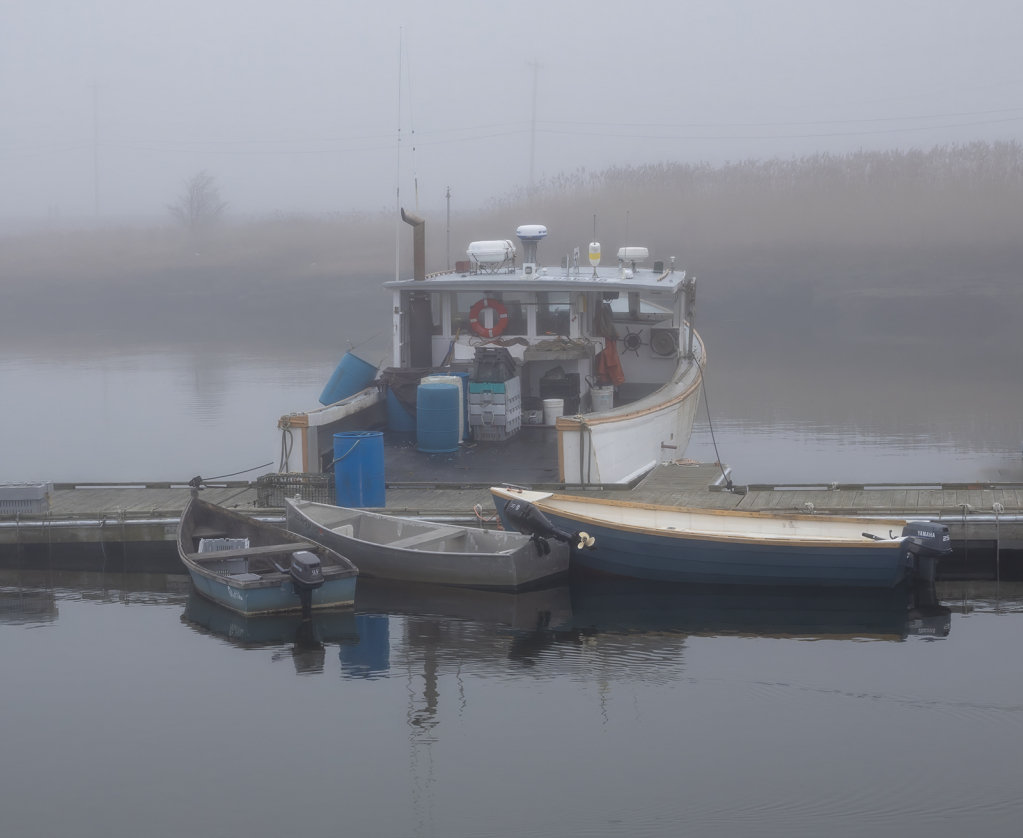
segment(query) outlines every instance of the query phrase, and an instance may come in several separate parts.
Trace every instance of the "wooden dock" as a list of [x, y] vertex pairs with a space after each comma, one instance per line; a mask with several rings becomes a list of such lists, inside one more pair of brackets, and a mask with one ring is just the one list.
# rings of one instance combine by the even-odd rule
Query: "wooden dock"
[[[688, 507], [817, 514], [833, 514], [883, 518], [929, 518], [948, 523], [957, 551], [978, 557], [982, 552], [1023, 551], [1023, 483], [974, 484], [832, 485], [747, 485], [728, 490], [719, 465], [683, 462], [660, 465], [632, 489], [615, 488], [533, 487], [539, 489], [627, 499], [637, 502]], [[191, 491], [187, 485], [166, 483], [131, 484], [55, 484], [48, 514], [0, 515], [0, 558], [6, 566], [32, 564], [60, 553], [62, 565], [75, 552], [106, 560], [114, 554], [127, 566], [127, 554], [135, 555], [140, 569], [153, 569], [173, 554], [178, 520]], [[488, 485], [439, 483], [389, 482], [385, 512], [469, 524], [494, 517], [495, 512]], [[283, 522], [283, 508], [258, 508], [256, 486], [247, 482], [221, 482], [203, 489], [203, 499], [274, 522]]]

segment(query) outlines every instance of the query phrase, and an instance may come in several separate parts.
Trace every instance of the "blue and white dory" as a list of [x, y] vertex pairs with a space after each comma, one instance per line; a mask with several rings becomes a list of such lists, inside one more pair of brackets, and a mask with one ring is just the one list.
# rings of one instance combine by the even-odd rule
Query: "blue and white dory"
[[178, 552], [199, 594], [233, 611], [247, 616], [293, 612], [309, 613], [313, 609], [353, 607], [358, 570], [345, 556], [324, 546], [303, 540], [282, 529], [201, 500], [195, 491], [183, 512], [178, 529]]
[[803, 515], [673, 507], [588, 497], [573, 497], [510, 487], [490, 489], [505, 528], [547, 537], [557, 532], [572, 540], [571, 565], [625, 577], [654, 580], [714, 583], [888, 587], [912, 577], [934, 580], [936, 560], [951, 552], [948, 527], [933, 521], [916, 522], [816, 515]]

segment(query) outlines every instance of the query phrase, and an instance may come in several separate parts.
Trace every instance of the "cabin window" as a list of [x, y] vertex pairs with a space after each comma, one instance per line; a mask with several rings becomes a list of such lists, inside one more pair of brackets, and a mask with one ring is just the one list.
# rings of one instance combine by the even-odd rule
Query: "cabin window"
[[532, 292], [521, 292], [503, 291], [493, 295], [500, 300], [507, 310], [508, 316], [507, 326], [503, 332], [503, 336], [526, 336], [528, 332], [527, 305], [532, 302]]
[[618, 298], [609, 301], [612, 312], [614, 322], [633, 322], [654, 323], [673, 320], [675, 300], [673, 295], [646, 290], [619, 294]]
[[536, 322], [537, 336], [554, 335], [568, 336], [570, 332], [571, 308], [569, 291], [559, 291], [555, 292], [537, 292], [537, 307]]
[[451, 293], [451, 304], [452, 334], [472, 335], [470, 313], [473, 306], [485, 297], [499, 301], [507, 308], [508, 320], [501, 336], [524, 336], [528, 335], [527, 301], [531, 294], [524, 292], [503, 291], [499, 292], [483, 291]]
[[442, 307], [441, 294], [435, 292], [430, 294], [430, 300], [432, 324], [432, 335], [443, 335], [443, 322], [442, 318], [443, 312]]

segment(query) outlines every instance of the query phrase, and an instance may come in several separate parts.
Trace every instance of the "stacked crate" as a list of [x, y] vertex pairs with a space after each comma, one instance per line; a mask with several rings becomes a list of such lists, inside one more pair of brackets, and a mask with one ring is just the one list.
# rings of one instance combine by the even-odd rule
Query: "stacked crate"
[[477, 348], [472, 380], [469, 384], [469, 420], [473, 438], [477, 441], [506, 441], [521, 430], [522, 412], [521, 383], [515, 372], [515, 362], [506, 348]]

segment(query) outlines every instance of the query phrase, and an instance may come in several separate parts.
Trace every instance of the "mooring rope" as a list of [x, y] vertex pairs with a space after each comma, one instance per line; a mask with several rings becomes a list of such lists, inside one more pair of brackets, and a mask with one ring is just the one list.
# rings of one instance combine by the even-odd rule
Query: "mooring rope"
[[704, 401], [711, 435], [717, 463], [725, 480], [728, 491], [733, 491], [734, 487], [732, 481], [725, 472], [720, 456], [716, 442], [709, 406], [709, 400], [707, 396], [705, 374], [699, 359], [694, 355], [694, 359], [701, 374], [701, 384], [703, 388]]

